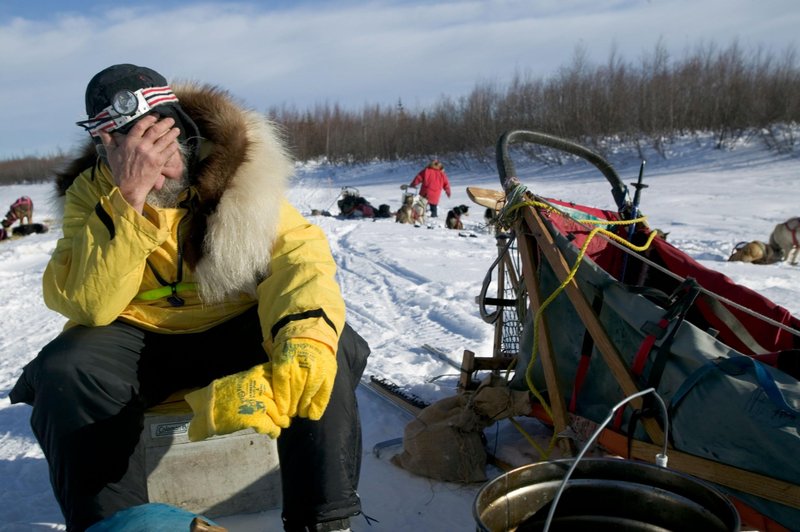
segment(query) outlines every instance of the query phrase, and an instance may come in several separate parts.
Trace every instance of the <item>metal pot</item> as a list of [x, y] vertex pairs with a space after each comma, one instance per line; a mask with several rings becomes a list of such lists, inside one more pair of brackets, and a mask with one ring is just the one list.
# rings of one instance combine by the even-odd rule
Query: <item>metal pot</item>
[[[583, 459], [574, 470], [560, 499], [549, 530], [636, 531], [693, 530], [716, 531], [740, 531], [740, 519], [732, 503], [712, 486], [693, 477], [653, 465], [625, 459]], [[527, 465], [508, 472], [486, 483], [476, 496], [473, 512], [479, 531], [489, 532], [512, 531], [522, 532], [542, 530], [552, 501], [573, 461], [569, 459]]]

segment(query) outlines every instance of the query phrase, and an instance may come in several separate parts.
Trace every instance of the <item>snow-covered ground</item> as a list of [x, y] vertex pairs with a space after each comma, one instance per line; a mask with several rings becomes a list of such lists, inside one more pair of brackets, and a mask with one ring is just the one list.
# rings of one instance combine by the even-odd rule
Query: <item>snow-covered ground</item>
[[[356, 187], [373, 205], [388, 204], [395, 210], [401, 202], [400, 184], [409, 183], [420, 167], [410, 163], [378, 163], [356, 166], [300, 165], [289, 196], [293, 203], [326, 231], [339, 267], [339, 279], [348, 307], [348, 321], [371, 344], [372, 354], [364, 377], [380, 376], [429, 401], [454, 394], [462, 353], [466, 348], [481, 356], [492, 356], [493, 327], [481, 321], [475, 301], [483, 279], [497, 252], [493, 236], [484, 228], [483, 209], [468, 201], [466, 186], [500, 189], [495, 167], [475, 163], [469, 168], [446, 167], [453, 189], [452, 199], [442, 198], [439, 221], [431, 228], [397, 224], [392, 219], [352, 220], [310, 215], [313, 208], [338, 213], [335, 202], [343, 187]], [[800, 165], [796, 157], [767, 152], [757, 143], [743, 143], [730, 150], [714, 150], [712, 139], [692, 138], [670, 145], [667, 160], [651, 153], [647, 162], [641, 207], [651, 226], [669, 232], [669, 241], [706, 265], [763, 294], [796, 315], [800, 313], [800, 268], [783, 263], [767, 266], [725, 262], [737, 241], [767, 240], [774, 225], [800, 213], [795, 199], [800, 197]], [[22, 195], [33, 197], [36, 221], [50, 224], [50, 233], [0, 242], [0, 499], [0, 531], [24, 531], [65, 528], [50, 489], [46, 463], [28, 424], [29, 406], [9, 404], [8, 394], [25, 363], [58, 332], [65, 321], [42, 304], [40, 278], [59, 235], [50, 184], [0, 186], [0, 209]], [[370, 452], [375, 443], [402, 435], [403, 427], [411, 418], [365, 389], [358, 390], [364, 429], [364, 460], [360, 492], [365, 513], [378, 522], [355, 518], [352, 530], [422, 530], [429, 532], [475, 529], [471, 506], [480, 486], [440, 483], [413, 476]], [[598, 207], [615, 208], [607, 182], [597, 171], [580, 161], [559, 166], [517, 165], [522, 181], [538, 194]], [[218, 521], [233, 531], [280, 530], [279, 510], [254, 515], [225, 517]], [[630, 152], [621, 151], [608, 157], [626, 184], [636, 180], [640, 161]], [[443, 227], [445, 212], [458, 204], [472, 205], [463, 235]], [[422, 348], [425, 343], [447, 354], [450, 363]]]

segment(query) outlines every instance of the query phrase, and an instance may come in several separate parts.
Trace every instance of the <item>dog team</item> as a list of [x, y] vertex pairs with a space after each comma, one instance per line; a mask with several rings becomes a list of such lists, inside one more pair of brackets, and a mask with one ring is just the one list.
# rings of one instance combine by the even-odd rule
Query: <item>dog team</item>
[[796, 265], [798, 261], [798, 254], [800, 247], [800, 217], [793, 217], [775, 226], [767, 242], [759, 241], [741, 242], [736, 245], [728, 261], [738, 261], [756, 264], [772, 264], [786, 260], [792, 265]]
[[[400, 207], [395, 214], [395, 222], [400, 223], [406, 223], [418, 226], [424, 225], [429, 211], [431, 218], [437, 218], [439, 200], [443, 191], [449, 199], [451, 195], [450, 184], [442, 163], [438, 160], [434, 160], [417, 174], [410, 184], [401, 186], [403, 193]], [[445, 226], [449, 229], [463, 230], [464, 226], [461, 217], [468, 215], [468, 205], [459, 205], [448, 211], [445, 220]]]
[[[395, 212], [395, 221], [398, 223], [405, 223], [420, 226], [426, 223], [428, 204], [427, 199], [413, 192], [409, 192], [406, 184], [401, 187], [404, 191], [401, 207]], [[464, 226], [461, 220], [462, 216], [468, 216], [469, 207], [463, 204], [452, 208], [448, 212], [445, 219], [445, 227], [449, 229], [463, 230]], [[430, 217], [435, 217], [432, 213]]]

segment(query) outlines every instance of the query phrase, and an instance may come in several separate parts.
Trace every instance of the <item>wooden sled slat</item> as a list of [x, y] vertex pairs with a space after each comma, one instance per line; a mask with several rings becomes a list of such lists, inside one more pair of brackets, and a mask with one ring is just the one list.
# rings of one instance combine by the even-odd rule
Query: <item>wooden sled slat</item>
[[[573, 278], [565, 287], [565, 292], [595, 343], [597, 349], [626, 397], [636, 394], [640, 391], [622, 357], [609, 337], [589, 303]], [[545, 226], [538, 212], [532, 207], [523, 207], [523, 219], [517, 223], [517, 231], [521, 234], [529, 234], [536, 240], [543, 255], [550, 265], [559, 281], [563, 282], [569, 275], [570, 267], [556, 245], [554, 239]], [[643, 418], [642, 423], [650, 439], [658, 444], [664, 441], [664, 432], [653, 418]], [[641, 398], [636, 398], [630, 402], [637, 409], [642, 409], [643, 402]], [[547, 382], [549, 388], [558, 382]]]
[[[568, 412], [562, 391], [559, 373], [549, 336], [546, 317], [543, 316], [538, 342], [538, 349], [541, 354], [541, 360], [547, 386], [549, 403], [553, 414], [555, 431], [557, 433], [564, 431], [569, 425]], [[538, 277], [530, 261], [523, 261], [523, 274], [531, 304], [530, 312], [535, 312], [541, 307], [543, 300], [539, 288]], [[529, 235], [523, 235], [517, 239], [520, 252], [523, 256], [531, 257], [536, 244]], [[559, 440], [558, 444], [562, 451], [571, 455], [575, 455], [575, 449], [565, 440]]]

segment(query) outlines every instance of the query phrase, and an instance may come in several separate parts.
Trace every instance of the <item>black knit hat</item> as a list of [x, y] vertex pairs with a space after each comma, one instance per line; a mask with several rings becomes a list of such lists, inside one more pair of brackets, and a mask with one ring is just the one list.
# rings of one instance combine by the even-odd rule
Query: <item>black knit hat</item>
[[[172, 94], [164, 77], [152, 69], [131, 64], [119, 64], [108, 67], [96, 74], [88, 83], [85, 98], [86, 111], [89, 119], [93, 119], [104, 110], [109, 107], [120, 92], [128, 91], [134, 94], [137, 90], [158, 87], [164, 87]], [[152, 110], [119, 127], [111, 127], [103, 130], [125, 133], [142, 117], [154, 111], [162, 116], [171, 116], [175, 121], [175, 125], [181, 129], [180, 141], [184, 142], [199, 137], [199, 133], [196, 124], [182, 109], [176, 97], [172, 96], [164, 99], [154, 98], [149, 103]]]

